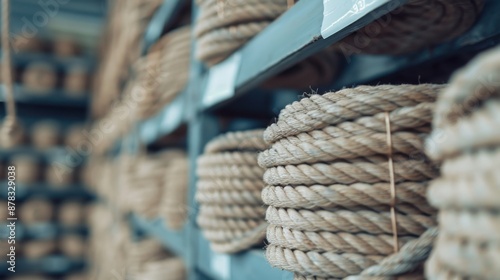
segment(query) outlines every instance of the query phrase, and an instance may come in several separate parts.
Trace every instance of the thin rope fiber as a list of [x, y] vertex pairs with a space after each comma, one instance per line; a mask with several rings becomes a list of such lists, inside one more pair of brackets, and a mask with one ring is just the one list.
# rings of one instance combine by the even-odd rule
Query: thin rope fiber
[[484, 0], [410, 0], [404, 6], [384, 15], [377, 20], [352, 34], [336, 45], [345, 55], [360, 53], [402, 55], [454, 39], [465, 32], [476, 22], [484, 6]]
[[197, 174], [199, 178], [197, 185], [196, 199], [200, 206], [197, 221], [205, 237], [210, 241], [212, 250], [223, 253], [235, 253], [263, 243], [265, 237], [267, 225], [265, 218], [265, 210], [261, 196], [264, 183], [262, 178], [264, 171], [258, 164], [257, 159], [258, 153], [268, 147], [262, 138], [263, 130], [250, 130], [252, 131], [233, 132], [222, 135], [209, 142], [205, 148], [205, 153], [197, 159]]
[[262, 190], [262, 199], [268, 206], [266, 218], [270, 225], [267, 230], [267, 238], [270, 244], [266, 254], [271, 265], [294, 272], [298, 279], [423, 279], [422, 265], [429, 255], [437, 232], [435, 211], [426, 201], [428, 182], [438, 177], [438, 167], [424, 155], [424, 141], [430, 130], [437, 94], [444, 86], [423, 84], [394, 86], [389, 85], [356, 87], [322, 95], [314, 95], [291, 104], [281, 111], [278, 121], [267, 128], [263, 137], [271, 146], [259, 154], [258, 162], [265, 170], [263, 177], [267, 186]]
[[[210, 0], [208, 1], [198, 1], [200, 14], [197, 19], [194, 29], [194, 34], [197, 40], [195, 52], [195, 57], [210, 66], [220, 63], [265, 29], [278, 17], [294, 5], [296, 1], [284, 0], [255, 0], [245, 1], [223, 0]], [[305, 89], [314, 86], [327, 85], [337, 74], [341, 64], [339, 55], [334, 51], [326, 49], [302, 61], [290, 68], [264, 82], [263, 87], [268, 88], [282, 88]]]
[[6, 116], [3, 122], [0, 132], [0, 145], [6, 148], [11, 148], [20, 142], [23, 137], [22, 129], [20, 127], [17, 121], [13, 84], [13, 76], [11, 56], [10, 49], [11, 51], [10, 40], [10, 0], [2, 0], [2, 34], [1, 38], [2, 44], [2, 59], [3, 59], [1, 72], [3, 85], [5, 92], [6, 100], [5, 104], [6, 110]]
[[480, 55], [453, 76], [449, 86], [440, 96], [437, 102], [434, 123], [435, 129], [426, 142], [428, 155], [443, 162], [441, 176], [430, 183], [428, 198], [431, 204], [439, 209], [438, 219], [440, 231], [431, 257], [426, 266], [426, 278], [431, 279], [496, 279], [500, 273], [500, 232], [500, 175], [497, 168], [500, 163], [500, 138], [498, 134], [500, 101], [500, 48], [496, 48]]

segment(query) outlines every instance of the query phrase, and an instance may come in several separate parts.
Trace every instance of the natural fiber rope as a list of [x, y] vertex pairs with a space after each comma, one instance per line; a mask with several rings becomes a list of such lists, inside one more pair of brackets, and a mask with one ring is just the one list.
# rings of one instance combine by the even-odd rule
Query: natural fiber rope
[[[337, 207], [349, 208], [361, 205], [369, 209], [375, 210], [388, 209], [390, 198], [390, 185], [386, 183], [364, 184], [366, 183], [357, 183], [352, 185], [338, 184], [331, 185], [291, 186], [267, 186], [262, 192], [262, 196], [265, 204], [272, 205], [282, 208], [305, 209], [325, 209]], [[396, 185], [397, 191], [396, 197], [398, 202], [396, 206], [397, 210], [402, 213], [409, 214], [421, 213], [432, 214], [436, 211], [426, 204], [426, 200], [427, 182], [405, 182]]]
[[[195, 51], [195, 57], [199, 60], [205, 62], [208, 66], [212, 66], [223, 61], [262, 31], [277, 18], [296, 3], [292, 0], [257, 0], [241, 1], [221, 0], [199, 1], [200, 12], [193, 30], [198, 42]], [[337, 73], [340, 65], [340, 59], [336, 52], [329, 49], [320, 52], [300, 62], [279, 74], [263, 82], [263, 88], [280, 88], [305, 89], [330, 83]]]
[[259, 155], [259, 164], [265, 168], [264, 181], [269, 185], [262, 192], [264, 202], [269, 205], [266, 218], [270, 224], [267, 234], [270, 245], [267, 256], [272, 265], [295, 272], [297, 277], [338, 279], [350, 276], [354, 279], [392, 279], [398, 276], [422, 277], [422, 273], [416, 273], [429, 254], [436, 232], [435, 211], [426, 203], [425, 194], [428, 181], [437, 177], [438, 173], [435, 166], [423, 154], [423, 141], [430, 128], [431, 118], [437, 93], [443, 87], [434, 85], [360, 87], [327, 94], [322, 96], [314, 95], [287, 106], [280, 114], [279, 120], [265, 131], [265, 139], [273, 145]]
[[15, 145], [16, 140], [20, 140], [14, 134], [19, 132], [20, 129], [17, 123], [16, 112], [16, 108], [13, 88], [12, 65], [10, 49], [10, 0], [2, 0], [2, 51], [3, 55], [2, 70], [2, 79], [4, 88], [4, 92], [6, 100], [5, 104], [7, 113], [0, 132], [1, 137], [0, 144], [5, 147], [11, 147]]
[[498, 82], [500, 78], [500, 49], [496, 48], [479, 56], [463, 69], [457, 72], [452, 79], [449, 86], [438, 99], [436, 115], [434, 123], [435, 129], [427, 142], [427, 151], [430, 155], [443, 162], [443, 171], [440, 177], [431, 183], [428, 195], [430, 203], [439, 209], [439, 225], [440, 231], [431, 257], [426, 266], [426, 276], [430, 279], [496, 279], [500, 273], [498, 265], [500, 261], [500, 239], [498, 233], [500, 229], [499, 200], [500, 195], [498, 187], [500, 180], [497, 168], [500, 157], [500, 143], [497, 130], [498, 126], [498, 111], [500, 107], [500, 90]]
[[211, 141], [206, 145], [204, 154], [198, 159], [197, 168], [197, 174], [199, 178], [195, 197], [200, 206], [197, 221], [202, 230], [204, 235], [210, 242], [213, 250], [224, 253], [234, 253], [251, 247], [260, 243], [264, 240], [267, 224], [264, 219], [265, 211], [261, 196], [261, 191], [264, 186], [262, 179], [263, 171], [257, 164], [257, 153], [267, 147], [262, 138], [263, 130], [251, 130], [249, 131], [228, 133], [220, 136]]
[[160, 212], [164, 217], [167, 225], [172, 229], [180, 229], [184, 224], [189, 211], [187, 198], [188, 186], [188, 161], [186, 156], [183, 152], [179, 152], [179, 155], [172, 153], [168, 155], [169, 161], [169, 165], [166, 169], [163, 190], [161, 206]]
[[135, 109], [140, 119], [144, 119], [153, 116], [167, 104], [173, 100], [177, 94], [183, 90], [188, 80], [190, 55], [191, 49], [191, 30], [189, 26], [185, 26], [177, 29], [169, 33], [152, 46], [149, 53], [144, 57], [139, 59], [135, 66], [137, 76], [128, 94], [133, 94], [133, 91], [143, 91], [144, 96], [137, 104]]
[[397, 55], [409, 53], [453, 39], [466, 31], [472, 26], [479, 16], [484, 4], [484, 0], [411, 0], [402, 7], [386, 15], [361, 29], [344, 39], [337, 46], [347, 54], [353, 53], [390, 54]]
[[[295, 102], [285, 107], [280, 114], [280, 118], [276, 123], [269, 126], [264, 133], [264, 137], [267, 142], [273, 143], [280, 139], [301, 133], [314, 131], [337, 124], [337, 128], [342, 127], [342, 123], [349, 121], [363, 122], [363, 117], [376, 116], [380, 113], [381, 122], [373, 123], [375, 132], [385, 132], [385, 111], [390, 112], [393, 133], [399, 129], [410, 129], [421, 126], [425, 123], [430, 121], [428, 114], [424, 116], [422, 111], [415, 111], [414, 106], [430, 106], [419, 103], [431, 103], [435, 101], [437, 91], [445, 87], [441, 85], [406, 85], [398, 86], [382, 85], [376, 87], [362, 86], [351, 89], [344, 89], [334, 94], [316, 95], [303, 99], [299, 102]], [[393, 114], [403, 115], [407, 113], [411, 114], [399, 124], [396, 122], [397, 118]], [[368, 123], [364, 125], [369, 129], [372, 123]]]

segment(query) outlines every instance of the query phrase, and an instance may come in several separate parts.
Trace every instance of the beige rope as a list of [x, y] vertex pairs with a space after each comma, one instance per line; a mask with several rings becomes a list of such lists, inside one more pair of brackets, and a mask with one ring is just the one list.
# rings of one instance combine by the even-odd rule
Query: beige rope
[[[296, 135], [300, 133], [318, 130], [328, 126], [339, 125], [347, 121], [363, 122], [363, 118], [381, 113], [381, 129], [376, 131], [385, 133], [385, 111], [390, 112], [393, 133], [396, 128], [412, 129], [414, 127], [419, 127], [430, 121], [429, 116], [423, 115], [423, 111], [415, 111], [414, 106], [430, 106], [419, 103], [435, 102], [436, 92], [445, 87], [441, 85], [408, 85], [398, 86], [382, 85], [376, 87], [362, 86], [351, 89], [344, 89], [334, 94], [316, 95], [303, 99], [299, 102], [295, 102], [285, 107], [280, 114], [280, 118], [276, 123], [269, 126], [264, 133], [265, 140], [271, 143], [283, 138]], [[400, 124], [396, 123], [397, 118], [393, 117], [395, 113], [402, 115], [409, 112], [411, 115]], [[367, 122], [366, 127], [373, 124]]]
[[439, 209], [438, 215], [440, 232], [430, 259], [426, 265], [426, 276], [430, 279], [496, 279], [500, 273], [498, 265], [500, 261], [500, 239], [498, 234], [500, 227], [499, 205], [498, 201], [500, 176], [498, 170], [500, 155], [498, 131], [499, 85], [500, 48], [496, 48], [479, 56], [463, 69], [457, 72], [452, 79], [449, 86], [441, 95], [436, 106], [434, 125], [436, 128], [427, 142], [427, 152], [435, 158], [443, 161], [443, 171], [440, 177], [431, 183], [428, 195], [430, 203]]
[[428, 182], [438, 176], [438, 168], [423, 154], [424, 140], [430, 130], [435, 99], [442, 86], [433, 85], [360, 87], [322, 95], [313, 95], [287, 106], [280, 114], [278, 121], [267, 128], [263, 136], [272, 146], [259, 155], [259, 164], [266, 168], [263, 179], [268, 185], [262, 192], [263, 201], [269, 206], [265, 217], [270, 224], [267, 235], [270, 245], [267, 250], [267, 257], [272, 265], [295, 272], [297, 280], [304, 276], [308, 279], [341, 279], [349, 276], [355, 279], [391, 279], [408, 275], [414, 278], [422, 278], [421, 266], [429, 254], [436, 232], [435, 210], [428, 205], [425, 198]]
[[[195, 52], [195, 57], [199, 60], [205, 62], [208, 66], [212, 66], [223, 61], [262, 31], [277, 18], [296, 3], [292, 0], [256, 0], [242, 1], [220, 0], [211, 0], [209, 1], [199, 1], [199, 13], [194, 30], [197, 41]], [[329, 84], [337, 74], [340, 63], [338, 55], [329, 48], [300, 62], [279, 74], [263, 82], [264, 88], [281, 88], [304, 89]]]
[[195, 198], [200, 205], [197, 222], [202, 230], [204, 237], [210, 241], [213, 250], [224, 253], [233, 253], [241, 251], [263, 242], [267, 225], [265, 221], [265, 209], [262, 205], [261, 191], [264, 186], [262, 179], [263, 169], [257, 165], [257, 153], [267, 147], [262, 138], [263, 130], [250, 130], [250, 131], [226, 133], [209, 142], [205, 148], [205, 153], [197, 160], [197, 174], [199, 178]]
[[178, 152], [178, 156], [175, 151], [168, 154], [169, 164], [165, 172], [164, 184], [160, 208], [160, 213], [165, 219], [167, 225], [172, 229], [180, 229], [185, 223], [189, 208], [187, 199], [188, 185], [188, 160], [184, 152]]
[[[298, 186], [268, 186], [262, 190], [263, 201], [267, 204], [282, 208], [307, 209], [325, 209], [337, 207], [349, 208], [362, 204], [364, 207], [379, 211], [383, 209], [386, 210], [390, 200], [390, 184], [384, 183], [367, 184], [363, 183], [356, 183], [351, 185], [337, 184], [325, 186], [324, 185]], [[398, 203], [395, 208], [401, 213], [410, 214], [422, 213], [429, 214], [435, 213], [435, 209], [431, 208], [426, 202], [427, 182], [404, 182], [396, 185], [397, 191], [396, 196]]]
[[16, 117], [16, 109], [13, 89], [12, 64], [10, 50], [11, 46], [10, 45], [10, 1], [8, 0], [2, 0], [2, 49], [3, 53], [2, 74], [2, 79], [4, 87], [4, 92], [6, 100], [5, 104], [6, 108], [6, 116], [0, 133], [1, 137], [0, 144], [5, 147], [10, 147], [14, 146], [21, 136], [20, 135], [20, 129]]
[[397, 55], [404, 54], [420, 50], [426, 47], [431, 47], [442, 42], [451, 40], [467, 31], [472, 26], [479, 16], [484, 4], [484, 0], [436, 0], [411, 0], [402, 7], [386, 15], [361, 29], [344, 39], [337, 46], [347, 54], [353, 53], [390, 54]]

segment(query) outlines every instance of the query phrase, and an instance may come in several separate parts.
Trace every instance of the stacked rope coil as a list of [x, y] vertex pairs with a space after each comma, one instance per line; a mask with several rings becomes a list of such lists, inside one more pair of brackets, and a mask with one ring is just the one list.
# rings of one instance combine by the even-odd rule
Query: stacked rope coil
[[449, 86], [440, 96], [437, 103], [434, 121], [434, 129], [426, 144], [428, 155], [443, 162], [441, 176], [432, 182], [429, 189], [428, 198], [431, 204], [439, 209], [439, 234], [431, 257], [426, 266], [426, 276], [430, 279], [497, 279], [500, 274], [500, 241], [499, 237], [500, 221], [500, 179], [498, 169], [500, 161], [500, 135], [498, 130], [500, 123], [500, 47], [476, 57], [470, 64], [453, 76]]
[[278, 17], [288, 9], [288, 5], [287, 0], [275, 0], [271, 1], [261, 0], [244, 1], [216, 0], [198, 0], [197, 3], [199, 5], [200, 13], [197, 19], [194, 32], [198, 42], [195, 55], [200, 60], [205, 62], [209, 65], [213, 65], [222, 61], [269, 25], [272, 21]]
[[151, 280], [168, 278], [174, 280], [182, 280], [186, 279], [186, 274], [184, 265], [182, 260], [173, 256], [164, 250], [162, 245], [153, 239], [147, 239], [137, 242], [130, 244], [128, 259], [128, 266], [126, 274], [128, 279], [151, 279]]
[[161, 200], [162, 187], [164, 184], [164, 173], [165, 169], [168, 165], [168, 158], [164, 157], [160, 154], [157, 154], [153, 156], [144, 156], [134, 159], [139, 163], [134, 167], [136, 168], [134, 176], [131, 177], [129, 182], [130, 188], [127, 188], [128, 202], [132, 211], [142, 217], [151, 218], [156, 218], [159, 213], [159, 208]]
[[186, 154], [180, 151], [171, 154], [169, 157], [169, 165], [165, 171], [164, 178], [164, 183], [160, 213], [162, 217], [164, 217], [166, 225], [172, 229], [179, 229], [184, 225], [188, 211], [187, 193], [188, 189], [188, 167], [189, 163]]
[[[404, 5], [383, 16], [379, 19], [348, 36], [338, 45], [344, 53], [359, 53], [400, 55], [420, 50], [424, 48], [454, 39], [468, 30], [478, 18], [484, 6], [484, 0], [411, 0]], [[399, 1], [395, 1], [395, 5], [399, 5]], [[356, 6], [355, 8], [363, 8]]]
[[[197, 19], [194, 31], [197, 41], [195, 52], [196, 58], [210, 66], [214, 65], [224, 60], [263, 30], [273, 21], [290, 8], [297, 1], [283, 0], [255, 0], [247, 1], [225, 0], [198, 0], [200, 13]], [[337, 54], [329, 50], [325, 50], [301, 62], [284, 72], [272, 78], [263, 84], [267, 87], [276, 88], [292, 88], [303, 89], [312, 86], [324, 85], [332, 81], [339, 68], [340, 60]]]
[[262, 139], [263, 130], [250, 130], [250, 131], [227, 133], [216, 138], [207, 144], [204, 154], [197, 161], [197, 174], [199, 178], [197, 185], [196, 199], [200, 205], [197, 223], [202, 229], [204, 236], [209, 240], [214, 251], [222, 253], [233, 253], [241, 251], [262, 243], [267, 225], [264, 216], [265, 211], [260, 193], [265, 184], [262, 179], [263, 169], [258, 166], [257, 161], [258, 153], [268, 147]]
[[[188, 25], [170, 32], [165, 36], [155, 45], [151, 49], [147, 56], [140, 59], [136, 65], [137, 81], [131, 91], [142, 91], [142, 96], [138, 102], [137, 107], [137, 118], [144, 119], [154, 115], [162, 108], [176, 97], [186, 86], [189, 76], [191, 41], [191, 29]], [[129, 93], [134, 95], [134, 92]]]
[[125, 279], [127, 266], [127, 255], [129, 251], [129, 244], [132, 237], [130, 231], [130, 226], [123, 220], [115, 216], [107, 206], [96, 204], [89, 210], [89, 224], [91, 236], [89, 241], [90, 254], [92, 262], [91, 271], [89, 279], [102, 280], [107, 280], [115, 278]]
[[267, 230], [267, 259], [274, 266], [295, 272], [298, 279], [395, 279], [395, 277], [422, 278], [421, 266], [429, 254], [436, 233], [434, 211], [428, 204], [425, 197], [428, 181], [439, 175], [437, 169], [423, 153], [424, 138], [430, 131], [435, 99], [442, 86], [436, 85], [407, 85], [397, 86], [384, 85], [375, 87], [365, 86], [312, 96], [291, 104], [281, 111], [278, 121], [267, 128], [263, 138], [272, 146], [259, 155], [259, 164], [266, 169], [263, 178], [267, 185], [262, 192], [263, 202], [269, 206], [265, 216], [270, 225]]

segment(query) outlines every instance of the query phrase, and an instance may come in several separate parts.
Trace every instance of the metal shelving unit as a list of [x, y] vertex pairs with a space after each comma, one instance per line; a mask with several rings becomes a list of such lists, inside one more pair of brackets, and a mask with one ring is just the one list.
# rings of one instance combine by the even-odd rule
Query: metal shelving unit
[[[215, 279], [219, 280], [234, 279], [293, 279], [292, 273], [272, 268], [267, 262], [262, 249], [256, 249], [233, 255], [217, 254], [211, 250], [208, 241], [204, 239], [195, 221], [197, 207], [194, 197], [196, 185], [196, 160], [207, 142], [227, 129], [221, 127], [219, 120], [221, 115], [247, 117], [270, 122], [286, 104], [299, 99], [300, 93], [292, 91], [268, 92], [256, 89], [261, 82], [275, 74], [340, 40], [351, 33], [406, 3], [406, 1], [370, 0], [362, 10], [353, 13], [352, 1], [339, 1], [332, 16], [343, 19], [339, 21], [329, 21], [329, 10], [325, 11], [324, 1], [300, 1], [230, 57], [208, 71], [199, 61], [192, 61], [189, 86], [177, 99], [156, 116], [140, 124], [140, 140], [149, 145], [173, 132], [183, 124], [188, 124], [187, 144], [190, 161], [189, 205], [193, 212], [182, 231], [171, 231], [160, 219], [149, 221], [135, 215], [129, 217], [131, 224], [140, 232], [158, 239], [168, 249], [184, 259], [189, 271], [189, 279]], [[405, 73], [415, 77], [425, 73], [426, 67], [464, 55], [471, 56], [500, 42], [500, 19], [496, 13], [500, 8], [500, 1], [487, 0], [482, 16], [473, 28], [455, 40], [407, 56], [382, 56], [360, 55], [349, 57], [340, 75], [332, 85], [319, 89], [319, 93], [362, 84], [375, 84], [381, 81], [397, 81], [404, 80], [400, 75]], [[157, 27], [169, 25], [168, 15], [173, 15], [177, 1], [166, 1], [153, 20], [146, 36], [146, 46], [150, 46], [164, 28]], [[222, 76], [226, 81], [212, 81], [218, 76]], [[193, 4], [193, 15], [197, 15], [196, 6]], [[445, 76], [450, 74], [443, 70]]]
[[[44, 183], [38, 183], [27, 185], [22, 184], [18, 183], [16, 187], [16, 201], [24, 201], [31, 198], [44, 198], [50, 200], [58, 201], [65, 200], [75, 200], [88, 201], [94, 198], [94, 195], [83, 186], [78, 184], [70, 185], [69, 186], [53, 187], [48, 184]], [[7, 199], [7, 190], [0, 193], [0, 199]], [[6, 181], [1, 183], [7, 185]]]
[[[85, 225], [65, 226], [54, 223], [40, 223], [29, 225], [24, 224], [20, 223], [21, 224], [16, 224], [16, 240], [24, 240], [28, 239], [33, 240], [54, 239], [61, 236], [66, 235], [75, 235], [86, 236], [88, 233], [88, 229]], [[7, 239], [9, 236], [9, 231], [6, 223], [0, 223], [0, 239]]]

